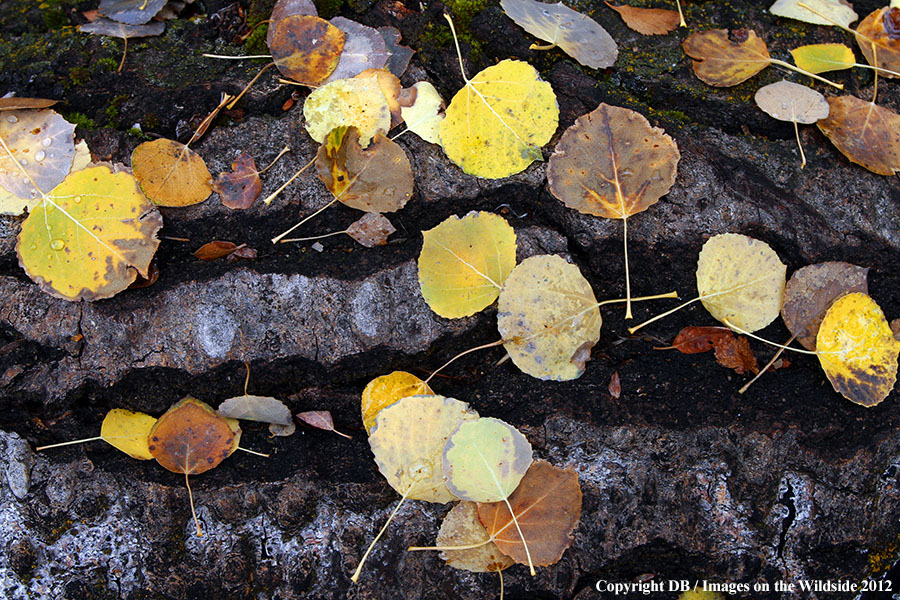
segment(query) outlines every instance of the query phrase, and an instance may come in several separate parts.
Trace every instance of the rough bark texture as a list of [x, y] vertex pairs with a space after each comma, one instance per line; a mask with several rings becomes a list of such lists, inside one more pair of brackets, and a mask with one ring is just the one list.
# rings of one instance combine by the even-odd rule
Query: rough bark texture
[[[409, 502], [371, 556], [358, 585], [348, 579], [361, 554], [398, 500], [371, 460], [359, 414], [359, 393], [371, 378], [400, 368], [426, 374], [462, 349], [497, 339], [494, 309], [454, 322], [434, 316], [419, 295], [415, 267], [423, 229], [473, 209], [503, 212], [520, 235], [519, 256], [561, 252], [579, 265], [600, 299], [624, 296], [621, 222], [576, 214], [548, 195], [542, 162], [506, 180], [486, 181], [463, 175], [436, 147], [407, 134], [398, 139], [412, 160], [417, 193], [404, 210], [390, 217], [398, 230], [388, 246], [365, 250], [345, 236], [323, 240], [324, 251], [268, 240], [331, 198], [324, 186], [308, 171], [271, 205], [231, 212], [214, 196], [201, 205], [164, 212], [166, 238], [157, 256], [159, 282], [97, 303], [71, 304], [42, 294], [20, 269], [13, 249], [20, 219], [0, 218], [0, 472], [0, 587], [5, 598], [483, 598], [497, 595], [498, 578], [452, 570], [428, 553], [406, 554], [407, 545], [430, 544], [448, 507]], [[744, 582], [878, 578], [895, 562], [900, 542], [900, 421], [897, 392], [872, 410], [854, 405], [834, 393], [813, 357], [791, 357], [791, 367], [766, 375], [745, 394], [736, 394], [745, 379], [716, 365], [710, 355], [655, 351], [685, 326], [714, 324], [697, 305], [628, 337], [621, 307], [604, 307], [604, 330], [583, 377], [568, 383], [540, 382], [522, 374], [496, 349], [461, 358], [432, 387], [521, 428], [542, 458], [578, 469], [585, 509], [572, 546], [558, 564], [530, 577], [522, 566], [506, 571], [507, 598], [594, 598], [596, 580], [629, 581], [639, 577]], [[530, 51], [532, 40], [491, 2], [453, 1], [470, 75], [501, 58], [530, 60], [555, 88], [561, 109], [559, 136], [576, 118], [605, 102], [638, 110], [676, 139], [682, 156], [675, 186], [657, 205], [628, 220], [633, 292], [640, 295], [674, 290], [692, 298], [697, 254], [708, 235], [737, 231], [769, 242], [791, 270], [813, 262], [843, 260], [870, 267], [870, 291], [890, 319], [900, 315], [900, 184], [848, 163], [814, 127], [800, 129], [809, 162], [801, 171], [791, 125], [772, 120], [751, 103], [756, 89], [785, 75], [772, 67], [734, 89], [713, 89], [695, 79], [680, 45], [688, 31], [643, 38], [598, 1], [577, 4], [607, 28], [621, 47], [617, 65], [602, 72], [582, 68], [559, 52]], [[123, 73], [115, 73], [122, 41], [83, 35], [71, 28], [95, 2], [7, 0], [0, 15], [0, 92], [62, 99], [61, 112], [77, 121], [96, 158], [128, 163], [138, 132], [185, 139], [225, 92], [237, 92], [261, 65], [203, 59], [199, 53], [258, 53], [265, 47], [232, 45], [244, 7], [252, 20], [266, 18], [272, 2], [199, 1], [161, 37], [131, 41]], [[273, 454], [268, 461], [240, 452], [192, 482], [206, 537], [195, 537], [183, 479], [150, 462], [137, 462], [101, 443], [34, 454], [30, 446], [96, 435], [104, 412], [116, 406], [158, 414], [187, 393], [214, 404], [243, 391], [244, 361], [251, 363], [250, 393], [283, 397], [293, 411], [331, 409], [338, 429], [354, 434], [352, 441], [307, 428], [288, 438], [269, 438], [265, 427], [247, 424], [241, 445]], [[294, 151], [262, 177], [265, 197], [315, 154], [298, 109], [282, 109], [294, 90], [268, 74], [195, 147], [215, 175], [244, 150], [263, 166], [286, 144]], [[417, 52], [403, 83], [428, 78], [448, 100], [462, 83], [441, 13], [443, 4], [349, 1], [319, 6], [325, 17], [340, 13], [374, 26], [395, 25]], [[779, 59], [801, 43], [852, 40], [840, 31], [774, 18], [757, 3], [698, 2], [686, 5], [691, 32], [712, 27], [753, 27]], [[260, 253], [256, 261], [201, 263], [191, 253], [213, 238], [248, 244]], [[345, 229], [360, 213], [337, 205], [297, 232], [302, 236]], [[859, 97], [872, 97], [872, 74], [858, 70], [831, 75]], [[879, 104], [900, 110], [897, 84], [881, 82]], [[670, 303], [635, 304], [636, 320], [651, 316]], [[790, 337], [780, 320], [761, 333], [774, 341]], [[607, 385], [617, 371], [622, 395], [613, 399]], [[878, 7], [869, 1], [855, 4], [861, 16]]]

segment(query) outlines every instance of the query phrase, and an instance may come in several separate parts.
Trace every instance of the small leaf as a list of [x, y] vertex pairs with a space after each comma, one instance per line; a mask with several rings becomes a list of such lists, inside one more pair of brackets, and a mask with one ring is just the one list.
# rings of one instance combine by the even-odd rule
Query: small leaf
[[174, 405], [160, 417], [149, 434], [149, 449], [154, 458], [165, 468], [175, 473], [190, 474], [199, 474], [213, 468], [235, 451], [239, 443], [239, 427], [236, 433], [225, 418], [219, 415], [203, 402], [191, 397], [187, 397]]
[[391, 118], [390, 108], [378, 82], [375, 77], [339, 80], [324, 85], [316, 89], [306, 98], [303, 108], [306, 129], [311, 137], [318, 143], [324, 143], [327, 135], [334, 129], [340, 127], [356, 127], [359, 131], [360, 144], [365, 148], [376, 133], [390, 130]]
[[[894, 72], [892, 73], [881, 71], [881, 75], [888, 78], [898, 78], [897, 72], [900, 72], [900, 8], [885, 6], [872, 12], [858, 25], [856, 39], [861, 51], [870, 65]], [[873, 63], [877, 54], [877, 64]], [[876, 47], [873, 54], [873, 43]]]
[[384, 408], [403, 398], [419, 395], [433, 395], [431, 388], [415, 375], [402, 371], [396, 371], [387, 375], [379, 376], [368, 383], [362, 393], [361, 403], [362, 417], [366, 431], [370, 434], [375, 425], [377, 414]]
[[307, 411], [296, 414], [296, 417], [308, 425], [320, 429], [333, 432], [350, 440], [351, 436], [340, 432], [335, 429], [332, 416], [330, 411]]
[[230, 398], [221, 403], [217, 410], [218, 414], [224, 417], [235, 419], [249, 420], [286, 426], [293, 424], [291, 412], [285, 404], [276, 398], [251, 395], [244, 395]]
[[14, 97], [5, 97], [0, 99], [0, 111], [31, 109], [39, 109], [48, 108], [60, 102], [55, 100], [36, 98]]
[[377, 213], [366, 213], [359, 219], [351, 224], [345, 232], [356, 241], [365, 247], [369, 248], [386, 244], [388, 237], [396, 231], [396, 230], [388, 219], [382, 215]]
[[716, 360], [721, 366], [732, 369], [739, 374], [750, 372], [755, 374], [759, 372], [757, 361], [747, 338], [742, 336], [736, 336], [732, 334], [715, 339], [713, 343], [715, 356]]
[[325, 81], [338, 65], [345, 42], [345, 36], [342, 31], [327, 21], [316, 16], [295, 14], [281, 19], [274, 27], [274, 31], [268, 44], [276, 67], [285, 77], [306, 85], [318, 85]]
[[[850, 24], [859, 18], [850, 3], [845, 0], [778, 0], [768, 9], [772, 14], [805, 22], [820, 25], [838, 25], [848, 29]], [[810, 7], [816, 11], [811, 11], [806, 8], [799, 6], [800, 2]]]
[[149, 452], [148, 437], [157, 420], [156, 418], [141, 412], [136, 412], [124, 409], [112, 409], [106, 414], [101, 427], [101, 437], [112, 446], [134, 458], [141, 460], [149, 460], [155, 457]]
[[851, 48], [843, 44], [837, 43], [825, 43], [801, 46], [790, 51], [797, 66], [805, 70], [816, 74], [830, 71], [848, 69], [856, 65], [855, 57]]
[[764, 69], [770, 64], [771, 58], [765, 43], [751, 30], [738, 30], [733, 41], [729, 36], [729, 31], [722, 29], [713, 29], [692, 34], [683, 43], [684, 52], [693, 59], [693, 70], [697, 77], [709, 85], [717, 87], [728, 87], [736, 85], [748, 79]]
[[329, 23], [344, 33], [344, 43], [337, 66], [334, 70], [322, 83], [328, 83], [340, 79], [351, 78], [368, 69], [380, 69], [386, 65], [389, 56], [384, 39], [380, 33], [375, 29], [340, 16], [332, 19]]
[[810, 124], [827, 117], [829, 113], [829, 107], [828, 102], [822, 94], [808, 87], [788, 81], [783, 80], [763, 87], [755, 93], [755, 101], [759, 108], [774, 118], [779, 120], [797, 123]]
[[611, 396], [616, 399], [620, 398], [622, 390], [620, 377], [617, 371], [615, 371], [610, 378], [608, 386], [608, 390]]
[[132, 168], [136, 179], [140, 182], [141, 188], [148, 199], [161, 206], [178, 207], [192, 205], [206, 200], [211, 192], [211, 176], [202, 157], [183, 144], [169, 139], [162, 138], [152, 141], [143, 143], [136, 147], [132, 154]]
[[194, 252], [194, 256], [199, 259], [205, 261], [210, 261], [225, 257], [231, 254], [238, 246], [232, 242], [215, 240], [205, 244]]
[[607, 6], [619, 13], [626, 25], [633, 30], [644, 35], [664, 35], [672, 32], [678, 27], [680, 20], [678, 13], [672, 10], [653, 8], [644, 8], [627, 5], [615, 6], [606, 1]]
[[221, 196], [222, 204], [231, 210], [242, 210], [250, 208], [261, 192], [262, 186], [255, 162], [251, 155], [242, 152], [232, 164], [232, 172], [222, 172], [212, 184], [211, 189]]
[[678, 333], [673, 341], [671, 346], [655, 348], [659, 350], [675, 349], [684, 354], [692, 354], [708, 352], [713, 349], [717, 340], [729, 337], [733, 337], [733, 332], [729, 329], [725, 327], [693, 326], [689, 326], [684, 328]]
[[[489, 539], [487, 532], [478, 517], [476, 503], [462, 500], [449, 511], [443, 520], [435, 542], [437, 546], [461, 546], [476, 545]], [[513, 560], [501, 552], [495, 543], [491, 542], [484, 545], [464, 550], [447, 550], [440, 553], [448, 566], [473, 572], [494, 572], [501, 571], [515, 564]]]
[[415, 92], [415, 97], [410, 106], [401, 106], [401, 116], [408, 129], [426, 141], [435, 144], [440, 144], [440, 130], [441, 124], [445, 117], [445, 103], [433, 85], [428, 82], [422, 81], [415, 84], [411, 87]]
[[818, 127], [846, 158], [879, 175], [893, 175], [900, 170], [900, 115], [890, 110], [849, 95], [829, 98], [830, 113], [828, 118], [816, 122]]

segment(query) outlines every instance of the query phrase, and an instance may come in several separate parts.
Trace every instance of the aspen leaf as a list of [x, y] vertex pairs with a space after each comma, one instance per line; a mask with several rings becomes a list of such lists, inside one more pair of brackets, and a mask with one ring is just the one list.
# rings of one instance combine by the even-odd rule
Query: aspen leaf
[[633, 30], [644, 35], [664, 35], [672, 32], [678, 27], [680, 20], [678, 12], [666, 9], [650, 8], [644, 8], [626, 5], [615, 6], [606, 1], [607, 6], [619, 13], [626, 25]]
[[524, 435], [507, 423], [493, 418], [480, 418], [476, 420], [462, 422], [449, 438], [443, 450], [442, 468], [447, 487], [453, 495], [463, 500], [479, 502], [497, 502], [506, 499], [516, 488], [533, 461], [532, 447]]
[[498, 328], [507, 351], [518, 369], [538, 379], [563, 381], [578, 378], [584, 371], [585, 363], [590, 357], [590, 350], [599, 339], [602, 320], [597, 302], [590, 286], [577, 267], [554, 255], [541, 255], [526, 258], [510, 274], [500, 294], [498, 308]]
[[312, 0], [278, 0], [273, 7], [268, 26], [266, 43], [271, 49], [276, 30], [284, 19], [291, 16], [318, 16], [317, 10]]
[[354, 222], [347, 228], [346, 233], [362, 246], [369, 248], [385, 244], [389, 236], [397, 230], [395, 228], [387, 218], [380, 214], [376, 213], [367, 213], [362, 217]]
[[134, 174], [147, 198], [160, 206], [177, 207], [192, 205], [206, 200], [211, 192], [211, 176], [202, 158], [196, 153], [185, 145], [172, 140], [162, 138], [153, 141], [145, 142], [136, 147], [132, 154], [132, 167]]
[[[52, 109], [3, 111], [0, 115], [0, 135], [11, 152], [12, 158], [0, 148], [0, 187], [26, 201], [37, 202], [41, 194], [49, 191], [62, 182], [72, 167], [75, 154], [74, 133], [75, 126], [69, 123]], [[13, 159], [23, 167], [28, 177], [14, 164]]]
[[221, 196], [222, 204], [231, 210], [241, 210], [250, 208], [261, 192], [262, 186], [258, 171], [254, 160], [251, 155], [242, 152], [232, 164], [232, 172], [227, 171], [220, 173], [216, 180], [211, 184], [211, 189]]
[[149, 460], [154, 458], [149, 449], [148, 438], [150, 432], [157, 420], [156, 418], [141, 412], [136, 412], [124, 409], [112, 409], [106, 415], [101, 426], [101, 437], [112, 446], [134, 458], [141, 460]]
[[362, 392], [361, 405], [362, 419], [367, 432], [370, 434], [375, 425], [378, 413], [384, 408], [403, 398], [419, 395], [433, 395], [432, 389], [419, 378], [410, 373], [402, 371], [396, 371], [387, 375], [379, 376], [368, 383]]
[[168, 0], [101, 0], [98, 9], [99, 13], [117, 22], [132, 25], [140, 25], [148, 22], [167, 5]]
[[223, 417], [261, 422], [286, 426], [293, 423], [291, 412], [285, 404], [275, 398], [243, 394], [245, 395], [230, 398], [222, 402], [216, 412]]
[[359, 73], [354, 77], [362, 79], [362, 78], [375, 77], [381, 90], [384, 95], [391, 113], [391, 128], [399, 125], [402, 120], [401, 114], [400, 95], [402, 91], [402, 86], [399, 79], [391, 72], [383, 68], [370, 68]]
[[[444, 517], [436, 539], [436, 546], [462, 546], [475, 545], [486, 541], [490, 538], [478, 517], [476, 502], [460, 501]], [[441, 556], [446, 562], [448, 566], [473, 572], [494, 572], [501, 571], [516, 563], [502, 552], [492, 541], [484, 545], [464, 550], [447, 550], [442, 552]]]
[[825, 43], [801, 46], [790, 51], [797, 66], [812, 73], [819, 73], [837, 70], [849, 69], [856, 65], [855, 57], [851, 48], [843, 44], [837, 43]]
[[109, 166], [101, 164], [71, 173], [40, 202], [23, 222], [16, 247], [20, 263], [28, 275], [47, 293], [68, 300], [94, 300], [111, 297], [129, 286], [139, 274], [147, 277], [150, 262], [159, 244], [156, 234], [163, 224], [159, 212], [142, 194], [134, 178], [129, 173], [113, 171]]
[[496, 300], [505, 281], [515, 266], [516, 252], [516, 238], [514, 230], [503, 217], [488, 212], [471, 212], [464, 217], [451, 216], [433, 229], [423, 232], [423, 246], [418, 261], [418, 276], [423, 297], [431, 309], [444, 318], [458, 318], [474, 314], [487, 307]]
[[382, 409], [377, 415], [375, 428], [369, 434], [369, 443], [379, 469], [393, 488], [406, 498], [445, 504], [455, 498], [444, 482], [441, 465], [443, 450], [447, 440], [460, 422], [477, 419], [478, 415], [465, 403], [455, 399], [435, 395], [425, 396], [421, 395], [404, 398]]
[[101, 35], [125, 39], [156, 36], [162, 34], [165, 28], [165, 23], [159, 21], [143, 24], [127, 24], [113, 20], [103, 18], [99, 18], [91, 22], [77, 26], [80, 32], [95, 35]]
[[344, 42], [336, 68], [322, 83], [326, 83], [340, 79], [351, 78], [368, 69], [379, 69], [385, 66], [389, 56], [384, 39], [376, 29], [339, 16], [332, 19], [329, 23], [344, 33]]
[[693, 70], [697, 77], [709, 85], [716, 87], [728, 87], [736, 85], [750, 78], [767, 67], [772, 61], [765, 43], [751, 30], [739, 30], [730, 37], [728, 31], [723, 29], [712, 29], [692, 34], [682, 43], [686, 54], [693, 59]]
[[390, 108], [378, 82], [375, 77], [338, 80], [324, 85], [311, 92], [304, 103], [303, 110], [306, 128], [310, 136], [318, 143], [324, 143], [326, 137], [333, 129], [344, 126], [348, 127], [352, 126], [358, 128], [360, 144], [365, 148], [377, 132], [386, 132], [390, 129], [391, 119]]
[[318, 85], [324, 82], [339, 64], [340, 56], [345, 44], [345, 33], [327, 21], [313, 15], [294, 14], [283, 18], [276, 24], [268, 45], [277, 69], [286, 77], [303, 84]]
[[728, 327], [706, 326], [689, 326], [684, 328], [678, 333], [673, 341], [671, 346], [654, 348], [660, 350], [674, 349], [684, 354], [689, 354], [704, 353], [713, 349], [717, 339], [728, 337], [733, 337], [733, 333]]
[[781, 315], [788, 329], [802, 346], [811, 351], [816, 351], [816, 336], [825, 313], [836, 299], [848, 293], [857, 292], [868, 294], [867, 277], [869, 269], [843, 262], [827, 262], [806, 266], [794, 272], [785, 286], [784, 299]]
[[406, 71], [410, 60], [415, 52], [413, 49], [407, 46], [400, 44], [401, 34], [397, 28], [389, 26], [384, 26], [377, 29], [384, 39], [387, 48], [390, 55], [386, 64], [386, 68], [398, 78], [402, 76]]
[[360, 134], [358, 128], [341, 126], [334, 129], [328, 134], [315, 159], [318, 176], [337, 199], [347, 206], [368, 212], [393, 212], [402, 208], [412, 196], [414, 182], [410, 163], [404, 149], [381, 133], [377, 133], [365, 150], [360, 143]]
[[892, 391], [896, 380], [900, 343], [895, 339], [880, 307], [866, 294], [855, 292], [841, 297], [832, 304], [825, 315], [816, 337], [816, 352], [826, 375], [836, 391], [853, 402], [868, 407], [876, 406]]
[[511, 517], [515, 513], [534, 566], [546, 566], [556, 563], [573, 540], [572, 533], [581, 516], [582, 496], [577, 474], [573, 468], [562, 469], [542, 460], [535, 460], [517, 488], [508, 499], [512, 513], [505, 502], [481, 503], [477, 505], [478, 516], [489, 536], [502, 552], [520, 564], [528, 564], [525, 546]]
[[554, 93], [549, 83], [540, 80], [537, 71], [528, 63], [512, 60], [504, 60], [483, 70], [470, 80], [453, 98], [440, 125], [440, 141], [448, 157], [466, 173], [484, 178], [499, 179], [522, 171], [534, 161], [542, 159], [541, 147], [548, 142], [557, 128], [559, 111]]
[[158, 420], [149, 433], [149, 449], [154, 458], [165, 468], [173, 472], [189, 475], [200, 474], [215, 467], [237, 449], [239, 442], [240, 427], [235, 431], [227, 419], [219, 415], [206, 404], [192, 397], [186, 397], [171, 407]]
[[[602, 27], [589, 17], [569, 8], [560, 2], [552, 4], [531, 0], [501, 0], [501, 6], [507, 15], [518, 25], [534, 36], [551, 43], [551, 47], [558, 47], [584, 65], [594, 69], [600, 69], [612, 66], [615, 62], [618, 51], [615, 41]], [[541, 47], [532, 46], [533, 49], [549, 49]]]
[[714, 353], [716, 360], [721, 366], [732, 369], [738, 374], [742, 374], [751, 372], [755, 374], [759, 372], [758, 363], [747, 338], [742, 336], [738, 336], [732, 335], [719, 338], [714, 342], [713, 347]]
[[551, 193], [570, 207], [587, 214], [623, 220], [625, 250], [627, 302], [625, 318], [631, 318], [630, 293], [627, 253], [627, 218], [650, 207], [666, 194], [674, 183], [680, 155], [676, 143], [661, 129], [652, 127], [645, 117], [634, 111], [602, 103], [597, 109], [581, 117], [563, 134], [549, 162], [547, 177]]
[[203, 245], [194, 252], [194, 256], [200, 260], [205, 261], [211, 261], [226, 257], [236, 250], [238, 246], [232, 242], [215, 240]]
[[60, 102], [56, 100], [38, 98], [16, 97], [4, 97], [0, 99], [0, 112], [12, 110], [35, 109], [41, 109], [48, 108]]
[[[889, 78], [900, 77], [896, 72], [900, 72], [900, 8], [886, 6], [870, 13], [858, 26], [856, 32], [856, 40], [869, 65], [890, 71], [878, 71], [883, 76]], [[873, 54], [873, 43], [876, 47]]]
[[759, 108], [774, 118], [779, 120], [793, 122], [796, 138], [801, 157], [801, 168], [805, 167], [806, 161], [799, 135], [798, 123], [810, 124], [827, 117], [830, 111], [828, 102], [822, 94], [808, 87], [788, 81], [782, 81], [767, 85], [759, 89], [755, 95], [755, 102]]
[[437, 91], [431, 83], [422, 81], [411, 86], [416, 92], [412, 105], [407, 107], [401, 106], [401, 117], [408, 129], [429, 143], [440, 144], [440, 132], [441, 124], [445, 117], [445, 103]]
[[353, 439], [348, 435], [340, 432], [335, 429], [333, 419], [331, 412], [327, 411], [308, 411], [299, 413], [295, 416], [303, 422], [312, 427], [332, 432], [348, 439]]
[[[850, 3], [845, 0], [777, 0], [768, 10], [774, 15], [819, 25], [838, 25], [847, 28], [853, 22], [857, 20], [858, 16]], [[817, 12], [812, 12], [806, 8], [799, 6], [800, 2], [812, 8]]]
[[879, 175], [892, 175], [900, 171], [900, 115], [890, 110], [849, 95], [828, 98], [830, 113], [828, 118], [818, 121], [817, 126], [846, 158]]

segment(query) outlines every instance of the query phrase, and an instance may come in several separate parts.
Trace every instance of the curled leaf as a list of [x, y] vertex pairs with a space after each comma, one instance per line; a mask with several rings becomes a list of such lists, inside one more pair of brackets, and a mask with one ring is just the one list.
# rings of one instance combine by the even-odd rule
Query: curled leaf
[[630, 28], [644, 35], [664, 35], [672, 32], [678, 27], [680, 20], [678, 13], [669, 9], [646, 8], [624, 5], [616, 6], [606, 2], [607, 6], [619, 13], [626, 25]]
[[36, 98], [18, 97], [0, 97], [0, 111], [31, 109], [39, 109], [48, 108], [58, 103], [58, 100]]
[[210, 261], [225, 257], [231, 254], [238, 246], [232, 242], [215, 240], [205, 244], [194, 252], [194, 256], [200, 260], [205, 261]]

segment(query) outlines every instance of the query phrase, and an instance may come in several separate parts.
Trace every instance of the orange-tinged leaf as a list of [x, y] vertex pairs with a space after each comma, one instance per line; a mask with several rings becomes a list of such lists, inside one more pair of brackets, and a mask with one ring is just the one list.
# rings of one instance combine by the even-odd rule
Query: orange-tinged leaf
[[708, 326], [689, 326], [684, 328], [678, 333], [673, 341], [671, 346], [656, 348], [660, 350], [675, 349], [682, 353], [687, 354], [703, 353], [713, 349], [716, 340], [728, 337], [733, 337], [732, 331], [726, 327]]
[[735, 370], [739, 374], [743, 374], [749, 372], [758, 373], [759, 370], [756, 358], [746, 337], [732, 335], [719, 338], [713, 343], [715, 356], [716, 360], [721, 366]]
[[377, 414], [384, 408], [403, 398], [418, 395], [432, 395], [433, 391], [421, 379], [410, 373], [402, 371], [396, 371], [387, 375], [379, 376], [368, 383], [362, 394], [361, 403], [362, 417], [367, 433], [371, 433], [375, 425]]
[[849, 95], [829, 98], [830, 113], [827, 118], [817, 122], [817, 126], [849, 161], [860, 165], [871, 171], [881, 175], [892, 175], [900, 171], [900, 115], [890, 110]]
[[148, 199], [161, 206], [177, 207], [195, 204], [206, 200], [211, 192], [211, 176], [202, 157], [183, 144], [169, 139], [161, 139], [143, 143], [136, 147], [132, 154], [132, 167], [134, 175]]
[[[556, 563], [573, 540], [572, 533], [581, 516], [582, 495], [575, 470], [556, 467], [543, 460], [536, 460], [508, 500], [518, 521], [535, 566], [546, 566]], [[478, 503], [477, 507], [479, 519], [499, 549], [518, 563], [527, 564], [525, 548], [505, 502]]]
[[666, 9], [636, 7], [627, 5], [616, 6], [606, 2], [607, 6], [619, 13], [626, 25], [630, 28], [644, 35], [663, 35], [673, 32], [678, 26], [680, 21], [678, 12]]
[[[885, 77], [892, 78], [900, 77], [895, 73], [900, 72], [900, 8], [885, 6], [870, 13], [857, 27], [856, 40], [867, 61], [871, 65], [894, 72], [892, 73], [881, 71], [880, 74]], [[873, 54], [873, 42], [876, 47]], [[877, 64], [873, 61], [877, 58]]]
[[325, 20], [313, 15], [302, 15], [296, 14], [284, 18], [276, 26], [269, 45], [276, 67], [286, 77], [307, 85], [317, 85], [323, 83], [337, 67], [345, 40], [345, 34], [339, 29]]
[[728, 87], [736, 85], [750, 78], [768, 66], [771, 61], [766, 44], [751, 30], [734, 30], [730, 36], [728, 31], [723, 29], [713, 29], [692, 34], [682, 43], [686, 54], [693, 59], [693, 69], [698, 78], [711, 86], [720, 87]]
[[194, 252], [194, 256], [199, 259], [205, 261], [210, 261], [225, 257], [231, 254], [238, 246], [232, 242], [215, 240], [205, 244]]
[[27, 109], [38, 109], [49, 108], [60, 101], [55, 100], [36, 98], [7, 97], [9, 98], [0, 98], [0, 111], [18, 110]]
[[241, 153], [232, 165], [232, 172], [222, 172], [212, 184], [211, 189], [221, 196], [223, 205], [233, 210], [250, 208], [261, 192], [262, 187], [259, 175], [254, 159], [248, 153]]
[[[465, 546], [478, 544], [489, 539], [486, 530], [479, 520], [476, 503], [468, 501], [461, 501], [450, 510], [443, 520], [435, 542], [437, 546]], [[493, 572], [500, 571], [514, 564], [513, 560], [501, 552], [492, 541], [484, 545], [464, 550], [447, 550], [442, 552], [441, 556], [446, 562], [448, 566], [473, 572]]]
[[159, 418], [149, 434], [149, 449], [154, 458], [165, 468], [173, 472], [191, 475], [200, 474], [215, 467], [238, 447], [240, 427], [235, 431], [227, 419], [217, 414], [211, 407], [193, 397], [186, 397], [174, 405]]

